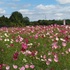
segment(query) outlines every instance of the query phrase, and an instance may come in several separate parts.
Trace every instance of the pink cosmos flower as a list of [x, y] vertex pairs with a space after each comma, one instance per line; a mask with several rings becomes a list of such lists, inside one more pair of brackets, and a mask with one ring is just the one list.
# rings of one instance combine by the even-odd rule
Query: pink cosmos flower
[[56, 59], [58, 57], [56, 53], [55, 52], [54, 56]]
[[10, 66], [6, 66], [6, 70], [10, 70]]
[[19, 42], [18, 38], [17, 40], [16, 38], [16, 42]]
[[21, 37], [19, 37], [21, 43], [23, 40], [23, 38]]
[[38, 35], [34, 35], [36, 36], [33, 38], [38, 39]]
[[68, 33], [67, 32], [66, 30], [61, 30], [60, 32], [64, 34]]
[[52, 55], [52, 52], [48, 52], [48, 55]]
[[50, 65], [50, 61], [46, 61], [46, 64], [49, 65]]
[[22, 42], [23, 40], [24, 39], [20, 36], [19, 35], [16, 39], [16, 42]]
[[23, 53], [26, 55], [31, 55], [31, 51], [27, 50]]
[[33, 64], [29, 66], [31, 67], [29, 68], [34, 69], [35, 66]]
[[3, 66], [8, 66], [5, 64], [3, 64]]
[[57, 42], [54, 42], [52, 45], [52, 49], [57, 49], [59, 46], [58, 47]]
[[48, 61], [52, 62], [52, 59], [50, 58], [48, 58]]
[[29, 65], [27, 64], [26, 63], [25, 68], [29, 68]]
[[58, 62], [58, 57], [55, 57], [54, 60], [56, 62]]
[[68, 50], [70, 53], [70, 48]]
[[66, 42], [62, 42], [62, 46], [65, 47], [67, 45]]
[[22, 48], [27, 49], [28, 47], [26, 43], [22, 43]]
[[45, 56], [44, 54], [43, 59], [46, 59], [46, 55]]
[[23, 66], [19, 69], [21, 70], [25, 70], [25, 67]]
[[13, 68], [16, 69], [19, 67], [17, 65], [13, 65]]

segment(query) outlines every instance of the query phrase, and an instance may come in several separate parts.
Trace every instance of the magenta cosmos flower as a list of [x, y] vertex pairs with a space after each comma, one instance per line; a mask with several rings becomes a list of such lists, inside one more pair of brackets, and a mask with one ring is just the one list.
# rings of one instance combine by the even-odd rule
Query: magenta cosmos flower
[[2, 66], [4, 65], [0, 64], [0, 70], [2, 70]]
[[19, 53], [17, 52], [15, 52], [13, 56], [13, 59], [16, 60], [17, 60]]
[[26, 43], [22, 43], [22, 46], [21, 51], [25, 51], [28, 47]]
[[24, 40], [26, 43], [27, 45], [29, 41], [26, 37]]

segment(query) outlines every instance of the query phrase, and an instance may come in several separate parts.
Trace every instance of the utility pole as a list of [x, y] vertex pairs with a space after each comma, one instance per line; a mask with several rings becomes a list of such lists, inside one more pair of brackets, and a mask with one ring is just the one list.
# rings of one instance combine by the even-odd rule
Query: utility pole
[[46, 14], [45, 16], [45, 21], [46, 19]]
[[66, 20], [64, 18], [63, 23], [63, 25], [66, 25]]

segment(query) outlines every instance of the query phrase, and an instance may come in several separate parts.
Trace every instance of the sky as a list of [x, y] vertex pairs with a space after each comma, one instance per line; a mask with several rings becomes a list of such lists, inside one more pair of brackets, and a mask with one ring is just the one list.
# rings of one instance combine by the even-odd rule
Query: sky
[[13, 13], [12, 12], [16, 11], [20, 12], [23, 16], [23, 17], [27, 17], [25, 16], [29, 17], [30, 21], [45, 20], [47, 19], [48, 20], [58, 19], [56, 20], [65, 19], [70, 19], [70, 0], [0, 0], [0, 16], [5, 15], [7, 17], [11, 17], [9, 16]]

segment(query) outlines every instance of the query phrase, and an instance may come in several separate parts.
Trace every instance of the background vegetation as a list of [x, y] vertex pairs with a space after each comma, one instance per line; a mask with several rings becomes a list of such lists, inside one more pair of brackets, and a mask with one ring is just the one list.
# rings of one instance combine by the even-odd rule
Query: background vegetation
[[[12, 12], [11, 16], [9, 18], [4, 16], [4, 15], [0, 17], [0, 27], [6, 27], [4, 26], [9, 27], [14, 27], [12, 26], [17, 27], [31, 25], [35, 25], [33, 26], [38, 25], [44, 25], [57, 24], [62, 25], [63, 24], [63, 20], [42, 20], [34, 21], [30, 21], [28, 17], [23, 17], [23, 16], [20, 12], [17, 11], [13, 12]], [[70, 22], [70, 19], [67, 19], [66, 21], [66, 25], [67, 23], [69, 26]]]

